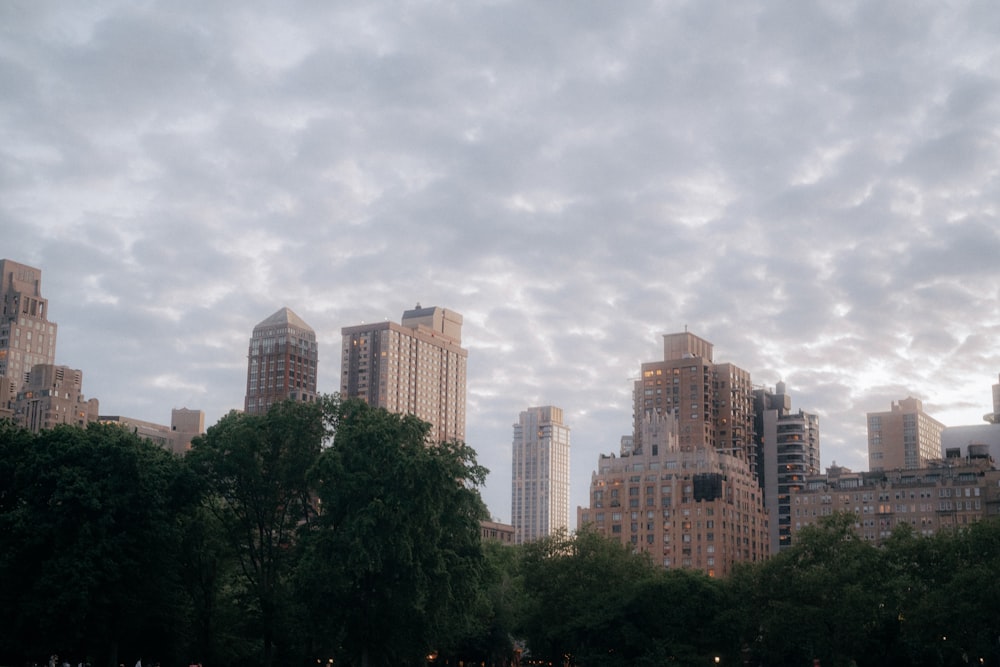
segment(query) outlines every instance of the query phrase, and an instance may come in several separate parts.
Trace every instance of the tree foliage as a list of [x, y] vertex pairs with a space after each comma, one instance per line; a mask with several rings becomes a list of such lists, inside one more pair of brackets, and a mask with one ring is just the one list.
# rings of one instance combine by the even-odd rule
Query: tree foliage
[[0, 647], [8, 657], [40, 659], [54, 653], [116, 666], [120, 657], [157, 656], [162, 659], [179, 659], [173, 650], [184, 642], [185, 601], [178, 583], [179, 519], [195, 503], [196, 492], [179, 459], [117, 425], [91, 424], [85, 430], [64, 425], [35, 435], [6, 424], [0, 430], [3, 487], [0, 506]]
[[474, 450], [459, 442], [428, 443], [429, 425], [411, 416], [401, 416], [351, 400], [338, 406], [333, 444], [322, 453], [313, 475], [321, 511], [304, 544], [303, 565], [299, 571], [300, 590], [307, 597], [316, 636], [327, 638], [331, 645], [322, 647], [346, 664], [369, 665], [421, 664], [429, 652], [436, 651], [466, 629], [468, 604], [475, 599], [481, 570], [480, 523], [486, 512], [476, 489], [484, 480], [485, 470], [476, 463]]
[[35, 434], [0, 421], [0, 664], [43, 662], [50, 654], [98, 665], [131, 664], [135, 659], [166, 664], [201, 662], [216, 667], [308, 664], [333, 658], [337, 665], [420, 665], [432, 653], [440, 664], [510, 664], [515, 639], [532, 660], [579, 665], [715, 664], [795, 665], [819, 659], [825, 667], [1000, 664], [1000, 579], [1000, 520], [995, 517], [927, 538], [900, 524], [880, 549], [855, 537], [856, 516], [834, 515], [799, 533], [793, 547], [763, 562], [739, 566], [727, 580], [655, 566], [647, 557], [587, 529], [516, 547], [480, 544], [480, 520], [486, 516], [477, 488], [485, 477], [472, 449], [462, 443], [429, 443], [427, 424], [352, 401], [325, 400], [318, 404], [281, 404], [266, 415], [230, 414], [209, 430], [185, 461], [116, 425], [65, 426]]
[[294, 619], [290, 585], [296, 563], [294, 545], [296, 534], [314, 518], [312, 491], [307, 476], [318, 459], [326, 433], [324, 404], [287, 401], [277, 404], [264, 415], [231, 412], [194, 442], [187, 460], [203, 482], [208, 493], [206, 508], [210, 517], [214, 519], [240, 569], [233, 591], [245, 613], [246, 634], [259, 637], [259, 664], [266, 666], [272, 664], [279, 646], [291, 653], [290, 629]]
[[527, 641], [532, 659], [579, 664], [624, 665], [657, 665], [669, 661], [699, 661], [719, 652], [722, 641], [714, 620], [722, 610], [722, 591], [718, 583], [701, 574], [684, 571], [666, 571], [653, 564], [646, 556], [586, 528], [574, 535], [560, 534], [525, 545], [522, 566], [526, 602], [519, 619], [519, 632]]

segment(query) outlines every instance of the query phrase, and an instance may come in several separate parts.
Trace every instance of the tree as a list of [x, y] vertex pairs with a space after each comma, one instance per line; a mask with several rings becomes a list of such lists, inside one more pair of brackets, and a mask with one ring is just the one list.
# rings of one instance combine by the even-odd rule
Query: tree
[[752, 568], [740, 568], [731, 579], [732, 598], [740, 604], [742, 644], [766, 664], [806, 664], [819, 657], [824, 665], [882, 664], [889, 646], [874, 647], [871, 638], [881, 633], [894, 618], [891, 589], [883, 575], [883, 555], [872, 545], [857, 538], [852, 529], [856, 520], [853, 514], [843, 513], [825, 517], [818, 525], [804, 528], [791, 548]]
[[256, 415], [232, 412], [193, 442], [188, 461], [203, 482], [208, 493], [205, 507], [215, 518], [239, 568], [236, 593], [246, 614], [245, 637], [259, 637], [259, 663], [265, 667], [273, 663], [279, 645], [289, 649], [293, 614], [290, 583], [295, 564], [295, 534], [314, 519], [315, 512], [308, 474], [317, 461], [327, 431], [324, 419], [330, 399], [316, 403], [285, 402], [274, 405], [266, 414]]
[[477, 595], [469, 607], [469, 622], [464, 633], [459, 633], [452, 643], [441, 645], [440, 652], [442, 656], [462, 659], [467, 664], [508, 665], [515, 656], [515, 630], [518, 611], [523, 607], [523, 583], [518, 572], [520, 548], [493, 540], [487, 540], [482, 543], [484, 559]]
[[308, 607], [315, 651], [328, 651], [340, 664], [371, 665], [423, 664], [426, 654], [454, 641], [468, 626], [467, 604], [475, 599], [482, 561], [479, 521], [486, 516], [477, 488], [484, 482], [486, 471], [476, 463], [474, 450], [459, 442], [428, 443], [429, 425], [414, 417], [396, 415], [353, 399], [342, 403], [331, 421], [336, 427], [332, 446], [323, 452], [313, 474], [321, 510], [316, 524], [311, 526], [299, 571], [299, 590]]
[[57, 650], [63, 655], [117, 665], [119, 654], [175, 660], [185, 614], [177, 582], [178, 530], [174, 519], [196, 500], [195, 486], [189, 481], [179, 460], [150, 441], [141, 439], [118, 425], [91, 424], [85, 429], [66, 425], [34, 435], [7, 425], [0, 430], [4, 484], [0, 509], [0, 578], [4, 583], [0, 597], [0, 644], [7, 655], [36, 659]]
[[[698, 571], [675, 569], [657, 571], [639, 585], [625, 607], [621, 626], [627, 630], [623, 646], [628, 655], [629, 664], [650, 666], [673, 662], [684, 664], [711, 664], [712, 657], [728, 653], [733, 656], [734, 633], [721, 621], [727, 606], [721, 583]], [[726, 660], [729, 665], [736, 660]]]
[[519, 632], [526, 640], [532, 659], [561, 662], [567, 657], [582, 664], [625, 665], [634, 657], [631, 652], [622, 650], [629, 644], [629, 629], [622, 623], [639, 590], [652, 580], [657, 570], [645, 554], [633, 552], [616, 540], [609, 539], [586, 527], [572, 536], [562, 532], [525, 545], [522, 566], [526, 603], [520, 617]]

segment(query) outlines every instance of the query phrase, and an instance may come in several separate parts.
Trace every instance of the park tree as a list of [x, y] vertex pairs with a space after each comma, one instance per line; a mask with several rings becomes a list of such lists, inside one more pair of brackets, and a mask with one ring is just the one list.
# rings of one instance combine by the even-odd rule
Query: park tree
[[[272, 665], [278, 656], [282, 663], [294, 660], [293, 630], [296, 619], [291, 582], [296, 563], [295, 536], [315, 518], [314, 496], [308, 481], [309, 472], [316, 463], [328, 430], [324, 419], [331, 399], [313, 403], [286, 401], [275, 405], [264, 415], [231, 412], [194, 441], [186, 459], [206, 490], [204, 508], [221, 535], [238, 570], [228, 592], [243, 611], [244, 628], [234, 630], [255, 653], [239, 656], [242, 661], [253, 661], [265, 667]], [[202, 637], [206, 646], [217, 646], [213, 637]], [[200, 539], [212, 540], [213, 530], [209, 527]], [[208, 613], [210, 600], [203, 599], [201, 610]], [[201, 570], [205, 576], [212, 576], [211, 570]], [[219, 580], [204, 583], [217, 587]]]
[[895, 530], [885, 545], [887, 567], [885, 573], [897, 592], [896, 601], [898, 642], [907, 661], [915, 665], [983, 664], [1000, 666], [1000, 612], [995, 601], [1000, 598], [1000, 584], [995, 574], [1000, 566], [1000, 519], [990, 518], [967, 526], [939, 532], [932, 536], [920, 536], [904, 528]]
[[716, 656], [727, 656], [726, 664], [734, 663], [737, 653], [731, 649], [735, 644], [735, 634], [724, 620], [728, 604], [721, 582], [698, 571], [683, 569], [658, 569], [651, 576], [642, 581], [625, 607], [622, 622], [625, 637], [621, 647], [627, 654], [628, 664], [652, 667], [670, 663], [711, 665]]
[[816, 657], [826, 666], [885, 664], [885, 652], [893, 647], [873, 645], [872, 638], [880, 635], [894, 617], [891, 589], [884, 575], [883, 554], [874, 546], [858, 538], [853, 529], [856, 519], [853, 514], [837, 513], [799, 531], [793, 546], [762, 563], [739, 569], [730, 580], [731, 598], [739, 604], [742, 644], [756, 659], [768, 664], [808, 664]]
[[461, 442], [429, 442], [430, 426], [411, 415], [403, 416], [352, 399], [340, 404], [332, 421], [336, 427], [332, 443], [321, 455], [313, 475], [321, 512], [309, 529], [298, 573], [299, 590], [308, 612], [313, 648], [322, 657], [329, 655], [342, 665], [422, 665], [427, 655], [453, 643], [476, 623], [467, 610], [476, 598], [482, 564], [479, 523], [487, 514], [478, 492], [487, 471], [476, 463], [475, 451]]
[[630, 630], [623, 622], [635, 602], [638, 591], [653, 579], [657, 569], [645, 555], [585, 527], [574, 535], [560, 532], [525, 545], [521, 567], [526, 600], [518, 624], [519, 635], [525, 638], [532, 659], [561, 662], [567, 659], [580, 664], [624, 665], [631, 664], [633, 649], [624, 650], [630, 645]]
[[524, 599], [523, 583], [519, 571], [520, 548], [494, 540], [484, 540], [482, 546], [484, 558], [479, 588], [468, 609], [468, 622], [465, 631], [457, 634], [452, 642], [441, 647], [442, 656], [461, 656], [467, 664], [507, 665], [516, 657], [516, 626], [519, 610], [523, 607]]
[[69, 659], [111, 665], [138, 658], [178, 661], [177, 648], [183, 645], [186, 602], [177, 583], [178, 529], [176, 518], [196, 502], [196, 489], [178, 458], [118, 425], [91, 423], [86, 429], [64, 425], [34, 435], [10, 425], [0, 426], [0, 472], [4, 484], [0, 498], [0, 646], [7, 657], [35, 661], [56, 652]]

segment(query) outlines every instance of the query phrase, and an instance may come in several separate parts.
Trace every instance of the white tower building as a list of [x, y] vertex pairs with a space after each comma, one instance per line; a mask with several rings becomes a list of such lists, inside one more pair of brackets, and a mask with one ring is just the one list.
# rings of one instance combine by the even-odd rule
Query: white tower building
[[562, 408], [550, 406], [528, 408], [519, 414], [519, 422], [513, 425], [512, 462], [512, 524], [515, 530], [515, 543], [520, 544], [551, 534], [561, 528], [569, 529], [570, 481], [570, 428], [563, 423]]

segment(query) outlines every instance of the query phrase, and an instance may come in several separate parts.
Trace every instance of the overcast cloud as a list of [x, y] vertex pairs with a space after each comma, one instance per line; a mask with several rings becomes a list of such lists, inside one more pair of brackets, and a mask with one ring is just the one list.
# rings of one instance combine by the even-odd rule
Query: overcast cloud
[[519, 2], [48, 2], [9, 0], [0, 4], [0, 256], [42, 268], [42, 291], [59, 326], [56, 362], [84, 370], [84, 393], [101, 401], [101, 412], [167, 423], [173, 407], [203, 408], [209, 424], [244, 402], [247, 342], [253, 325], [288, 305], [316, 330], [320, 343], [319, 390], [339, 390], [340, 327], [399, 316], [417, 303], [450, 308], [464, 315], [463, 344], [469, 351], [468, 439], [491, 472], [484, 496], [494, 516], [510, 521], [510, 427], [529, 405], [562, 406], [572, 431], [572, 508], [584, 503], [598, 453], [614, 451], [631, 426], [631, 382], [642, 362], [662, 359], [661, 334], [688, 329], [715, 344], [715, 358], [749, 369], [756, 385], [786, 381], [794, 406], [820, 414], [822, 462], [867, 469], [865, 414], [912, 394], [946, 425], [977, 423], [989, 408], [1000, 364], [1000, 5], [992, 0], [947, 2]]

